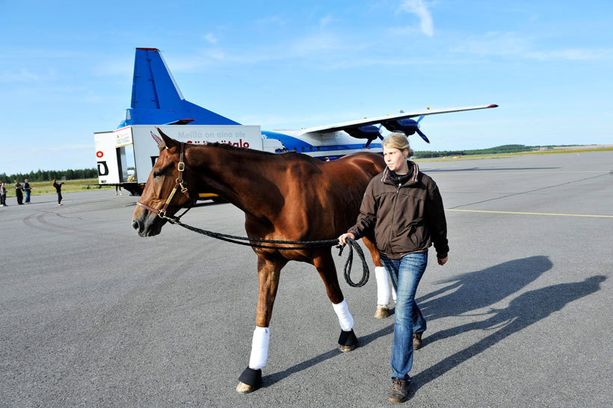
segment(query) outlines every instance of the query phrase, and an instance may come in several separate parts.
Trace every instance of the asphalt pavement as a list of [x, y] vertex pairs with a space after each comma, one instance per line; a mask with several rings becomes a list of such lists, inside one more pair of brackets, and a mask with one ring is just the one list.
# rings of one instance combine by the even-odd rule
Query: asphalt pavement
[[[284, 268], [272, 320], [270, 352], [263, 388], [248, 396], [235, 393], [238, 376], [248, 364], [257, 292], [256, 259], [250, 248], [217, 241], [168, 224], [156, 238], [140, 238], [131, 227], [131, 215], [137, 198], [105, 190], [66, 193], [62, 207], [57, 207], [54, 195], [32, 197], [32, 204], [17, 206], [13, 198], [0, 212], [0, 407], [385, 407], [390, 380], [389, 360], [394, 318], [374, 320], [376, 293], [372, 264], [370, 282], [361, 289], [342, 284], [362, 346], [346, 355], [337, 351], [339, 324], [314, 267], [294, 261]], [[434, 253], [417, 295], [428, 322], [423, 349], [416, 351], [411, 400], [405, 406], [434, 407], [610, 407], [612, 402], [613, 354], [613, 151], [474, 160], [419, 161], [421, 168], [438, 182], [447, 211], [451, 252], [447, 266], [436, 265]], [[229, 204], [198, 206], [185, 216], [183, 221], [208, 230], [243, 235], [243, 212]], [[334, 256], [340, 271], [346, 258]]]

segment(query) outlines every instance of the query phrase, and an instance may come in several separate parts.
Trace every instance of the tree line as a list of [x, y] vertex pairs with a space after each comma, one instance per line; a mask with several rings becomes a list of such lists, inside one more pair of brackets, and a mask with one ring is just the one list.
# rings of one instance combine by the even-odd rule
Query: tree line
[[95, 168], [89, 168], [87, 169], [50, 170], [42, 170], [32, 171], [28, 173], [17, 173], [8, 175], [5, 173], [0, 173], [0, 180], [7, 182], [12, 182], [15, 180], [23, 181], [26, 177], [31, 181], [50, 181], [54, 179], [74, 180], [96, 178], [98, 177], [98, 170]]
[[483, 154], [512, 153], [533, 151], [541, 147], [539, 146], [529, 146], [517, 144], [512, 144], [508, 145], [503, 145], [495, 147], [483, 149], [447, 151], [416, 151], [413, 156], [416, 158], [430, 158], [454, 156], [463, 156]]

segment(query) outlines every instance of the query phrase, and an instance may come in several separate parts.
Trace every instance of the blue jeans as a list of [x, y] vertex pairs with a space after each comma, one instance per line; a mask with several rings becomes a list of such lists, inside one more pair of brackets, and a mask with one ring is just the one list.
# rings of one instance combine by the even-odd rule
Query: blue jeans
[[392, 377], [400, 379], [408, 379], [413, 363], [413, 333], [423, 333], [426, 329], [426, 322], [415, 300], [416, 291], [427, 265], [428, 257], [428, 251], [414, 253], [410, 253], [397, 260], [387, 258], [381, 253], [381, 259], [390, 275], [397, 297], [395, 312], [394, 336], [393, 340], [391, 361]]

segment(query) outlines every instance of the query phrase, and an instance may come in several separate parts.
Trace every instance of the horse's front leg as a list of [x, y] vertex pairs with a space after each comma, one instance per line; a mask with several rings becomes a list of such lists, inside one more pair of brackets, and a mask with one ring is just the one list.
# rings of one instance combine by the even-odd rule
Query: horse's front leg
[[273, 260], [267, 259], [259, 253], [258, 258], [258, 299], [256, 313], [256, 327], [253, 334], [251, 352], [248, 366], [240, 376], [236, 391], [240, 393], [250, 393], [260, 388], [262, 379], [262, 369], [267, 364], [270, 335], [270, 328], [269, 328], [274, 302], [278, 287], [281, 268], [288, 262], [284, 260]]
[[338, 341], [340, 351], [345, 352], [351, 351], [356, 348], [359, 344], [358, 340], [353, 330], [354, 324], [353, 318], [349, 310], [348, 305], [342, 293], [338, 280], [335, 266], [329, 249], [313, 259], [313, 262], [319, 273], [325, 285], [328, 297], [338, 318], [341, 329], [341, 333]]

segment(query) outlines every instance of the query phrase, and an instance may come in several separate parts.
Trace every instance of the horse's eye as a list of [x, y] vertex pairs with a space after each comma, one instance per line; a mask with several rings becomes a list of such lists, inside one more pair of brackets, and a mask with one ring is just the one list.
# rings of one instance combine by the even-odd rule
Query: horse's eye
[[173, 165], [171, 163], [161, 168], [156, 169], [153, 173], [153, 177], [155, 178], [166, 175]]

